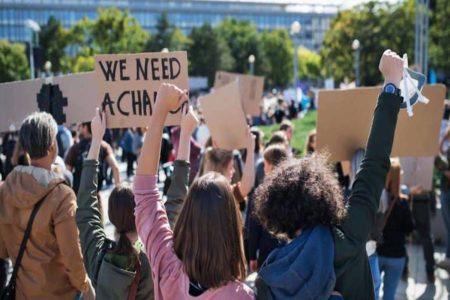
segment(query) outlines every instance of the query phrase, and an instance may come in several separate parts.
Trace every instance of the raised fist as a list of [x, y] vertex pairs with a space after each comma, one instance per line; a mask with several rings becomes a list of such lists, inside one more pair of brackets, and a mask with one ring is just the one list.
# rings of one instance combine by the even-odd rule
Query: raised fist
[[394, 52], [390, 50], [386, 50], [383, 54], [380, 60], [379, 69], [385, 78], [385, 83], [393, 83], [398, 88], [403, 75], [404, 64], [404, 60], [398, 55]]

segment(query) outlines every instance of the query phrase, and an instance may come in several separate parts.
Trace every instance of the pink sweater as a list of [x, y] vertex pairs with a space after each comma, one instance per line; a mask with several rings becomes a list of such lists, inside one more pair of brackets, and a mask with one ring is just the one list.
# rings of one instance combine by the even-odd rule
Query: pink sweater
[[157, 187], [157, 176], [135, 176], [134, 181], [134, 190], [136, 206], [135, 211], [137, 231], [146, 248], [146, 252], [151, 266], [154, 285], [155, 300], [166, 299], [174, 300], [183, 299], [195, 299], [199, 300], [210, 299], [231, 299], [235, 300], [248, 299], [254, 299], [254, 294], [252, 290], [242, 282], [231, 282], [224, 286], [217, 289], [210, 289], [198, 297], [189, 296], [189, 279], [183, 270], [183, 265], [176, 255], [173, 248], [173, 234], [170, 228], [166, 212]]

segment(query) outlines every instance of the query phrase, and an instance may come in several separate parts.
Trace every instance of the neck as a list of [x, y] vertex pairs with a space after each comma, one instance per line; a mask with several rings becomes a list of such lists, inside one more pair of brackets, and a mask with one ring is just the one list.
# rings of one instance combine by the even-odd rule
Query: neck
[[126, 234], [128, 238], [131, 242], [133, 244], [138, 240], [138, 236], [137, 232], [128, 232], [130, 233], [126, 233]]
[[52, 162], [46, 157], [43, 157], [45, 158], [31, 160], [30, 164], [35, 167], [42, 168], [51, 171]]

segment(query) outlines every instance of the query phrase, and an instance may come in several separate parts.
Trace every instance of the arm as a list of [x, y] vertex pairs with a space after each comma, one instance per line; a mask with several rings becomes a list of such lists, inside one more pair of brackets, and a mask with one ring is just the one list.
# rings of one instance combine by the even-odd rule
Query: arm
[[172, 174], [171, 184], [167, 193], [167, 200], [165, 204], [166, 210], [171, 228], [174, 228], [175, 223], [188, 191], [190, 165], [189, 163], [191, 138], [193, 132], [197, 126], [198, 122], [191, 108], [188, 114], [182, 116], [180, 137], [178, 149], [177, 158], [174, 164], [174, 171]]
[[61, 253], [66, 273], [72, 286], [79, 291], [86, 292], [89, 290], [89, 285], [84, 266], [80, 247], [78, 230], [75, 218], [76, 210], [76, 198], [73, 192], [66, 186], [61, 185], [52, 192], [59, 195], [60, 203], [54, 214], [54, 230], [58, 247]]
[[253, 215], [254, 209], [253, 199], [250, 199], [249, 203], [248, 212], [247, 218], [249, 218], [248, 223], [248, 251], [251, 271], [253, 272], [257, 271], [258, 266], [257, 263], [257, 251], [259, 247], [259, 242], [261, 234], [261, 226], [258, 221]]
[[[103, 133], [99, 132], [98, 126], [99, 120], [99, 112], [97, 109], [96, 116], [92, 121], [93, 134], [93, 138], [87, 159], [84, 163], [77, 197], [77, 202], [78, 206], [76, 214], [76, 219], [78, 227], [82, 252], [86, 270], [95, 287], [96, 284], [98, 271], [97, 269], [98, 265], [97, 258], [104, 245], [106, 237], [102, 221], [101, 213], [99, 210], [97, 194], [98, 166], [98, 158], [101, 142], [101, 137]], [[104, 121], [103, 123], [103, 132], [104, 130]]]
[[255, 140], [253, 135], [251, 133], [249, 128], [248, 130], [247, 137], [248, 141], [246, 151], [246, 159], [242, 177], [240, 187], [240, 193], [244, 199], [250, 192], [253, 189], [255, 181], [255, 175], [254, 158]]
[[[360, 170], [357, 174], [349, 200], [349, 207], [347, 216], [343, 222], [339, 227], [349, 239], [362, 246], [365, 243], [372, 229], [377, 211], [382, 190], [385, 184], [385, 178], [390, 166], [390, 157], [398, 115], [402, 98], [393, 94], [382, 93], [379, 97], [375, 110], [366, 150], [365, 156], [361, 164]], [[380, 63], [380, 69], [384, 74], [387, 81], [392, 82], [398, 86], [403, 72], [403, 60], [397, 56], [384, 53]]]
[[164, 286], [170, 289], [170, 285], [176, 284], [175, 281], [182, 269], [181, 263], [173, 249], [173, 236], [157, 185], [157, 175], [161, 144], [161, 138], [166, 117], [171, 109], [175, 109], [186, 99], [186, 95], [180, 90], [172, 85], [166, 84], [162, 84], [158, 90], [155, 111], [149, 123], [149, 130], [146, 135], [142, 151], [146, 154], [139, 157], [134, 186], [134, 190], [136, 206], [135, 211], [137, 231], [146, 248], [146, 252], [152, 270], [154, 282], [156, 298], [162, 298], [160, 292]]

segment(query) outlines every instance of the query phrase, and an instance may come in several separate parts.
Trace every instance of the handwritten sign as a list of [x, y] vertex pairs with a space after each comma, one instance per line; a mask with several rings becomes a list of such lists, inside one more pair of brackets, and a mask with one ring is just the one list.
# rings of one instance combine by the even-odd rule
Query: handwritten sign
[[[373, 87], [344, 90], [320, 91], [318, 98], [317, 133], [317, 150], [328, 150], [331, 155], [330, 160], [335, 161], [350, 160], [357, 149], [365, 148], [376, 104], [382, 87]], [[423, 95], [429, 99], [430, 103], [416, 106], [414, 117], [409, 118], [405, 110], [401, 110], [399, 113], [392, 152], [392, 156], [404, 157], [409, 156], [433, 156], [439, 153], [439, 134], [444, 107], [444, 99], [446, 90], [444, 85], [426, 85], [423, 90]]]
[[264, 85], [264, 77], [232, 73], [221, 71], [215, 73], [216, 75], [214, 85], [215, 89], [226, 85], [236, 80], [237, 79], [239, 83], [239, 91], [241, 103], [245, 113], [254, 116], [259, 116], [261, 112], [261, 105], [263, 93]]
[[94, 72], [87, 72], [77, 74], [54, 77], [48, 80], [40, 79], [12, 82], [0, 84], [0, 132], [6, 132], [11, 128], [18, 130], [24, 118], [36, 111], [45, 111], [51, 113], [59, 124], [70, 124], [89, 121], [92, 119], [97, 105], [97, 89]]
[[[98, 94], [101, 100], [101, 105], [106, 112], [108, 128], [140, 127], [144, 127], [149, 123], [149, 118], [153, 115], [158, 89], [161, 83], [171, 83], [182, 89], [189, 89], [187, 52], [171, 52], [167, 53], [116, 54], [95, 56], [95, 71], [98, 87]], [[182, 110], [188, 107], [187, 101], [177, 110], [171, 111], [166, 121], [166, 125], [179, 125]]]
[[217, 89], [212, 93], [199, 99], [205, 121], [211, 133], [212, 137], [217, 144], [219, 148], [229, 150], [238, 149], [242, 149], [246, 147], [246, 137], [247, 127], [246, 118], [240, 102], [239, 85], [238, 81], [234, 81], [229, 84]]

